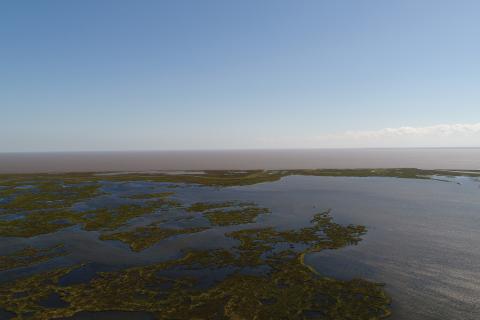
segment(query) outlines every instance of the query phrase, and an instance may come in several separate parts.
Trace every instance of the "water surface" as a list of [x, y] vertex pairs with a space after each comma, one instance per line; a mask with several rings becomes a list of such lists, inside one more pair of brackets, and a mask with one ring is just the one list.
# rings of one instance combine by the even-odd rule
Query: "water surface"
[[0, 173], [37, 172], [94, 171], [140, 171], [163, 170], [236, 170], [259, 169], [303, 169], [330, 168], [334, 169], [351, 168], [398, 168], [445, 169], [480, 169], [480, 148], [399, 148], [397, 149], [308, 149], [286, 150], [234, 150], [212, 151], [164, 151], [110, 152], [61, 152], [39, 153], [0, 153]]

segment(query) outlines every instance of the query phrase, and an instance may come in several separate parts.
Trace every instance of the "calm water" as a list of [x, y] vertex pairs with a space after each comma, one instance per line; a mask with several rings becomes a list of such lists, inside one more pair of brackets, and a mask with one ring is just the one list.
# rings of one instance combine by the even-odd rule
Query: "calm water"
[[[272, 225], [282, 228], [294, 228], [306, 225], [314, 213], [331, 208], [334, 220], [341, 223], [363, 224], [369, 228], [361, 244], [336, 251], [326, 251], [308, 256], [306, 261], [324, 275], [346, 279], [362, 277], [375, 281], [386, 283], [386, 289], [393, 299], [394, 320], [457, 319], [467, 320], [480, 319], [480, 216], [480, 182], [470, 178], [456, 178], [449, 182], [387, 178], [367, 178], [290, 176], [276, 182], [259, 184], [252, 186], [225, 188], [221, 189], [190, 186], [168, 190], [177, 192], [175, 197], [186, 204], [201, 201], [243, 200], [256, 202], [261, 206], [270, 207], [273, 213], [260, 217], [258, 225]], [[150, 248], [138, 253], [131, 252], [126, 244], [115, 241], [99, 241], [97, 232], [86, 232], [77, 227], [69, 228], [53, 234], [24, 239], [0, 239], [0, 253], [11, 252], [28, 244], [38, 245], [53, 245], [63, 241], [70, 254], [30, 268], [0, 273], [0, 281], [60, 266], [83, 262], [88, 264], [60, 281], [65, 285], [87, 281], [99, 271], [113, 270], [130, 266], [151, 263], [177, 257], [181, 248], [211, 248], [232, 246], [235, 242], [224, 237], [224, 233], [239, 226], [232, 226], [167, 239]], [[85, 210], [92, 207], [108, 204], [113, 206], [121, 204], [119, 196], [154, 188], [167, 191], [165, 184], [157, 183], [110, 183], [104, 183], [103, 190], [113, 194], [75, 205], [75, 210]], [[136, 225], [144, 225], [159, 218], [155, 214], [132, 221]], [[170, 214], [181, 215], [181, 210]]]
[[469, 148], [431, 149], [321, 149], [299, 150], [242, 150], [220, 151], [173, 151], [129, 152], [80, 152], [58, 153], [0, 153], [0, 173], [13, 172], [103, 171], [175, 170], [272, 169], [345, 168], [386, 168], [413, 167], [425, 169], [480, 169], [480, 148]]
[[479, 182], [468, 178], [458, 178], [455, 183], [385, 178], [337, 178], [289, 177], [277, 183], [263, 185], [250, 188], [268, 195], [279, 209], [285, 207], [285, 215], [292, 215], [292, 221], [309, 211], [309, 207], [332, 208], [332, 214], [337, 221], [367, 225], [369, 231], [360, 245], [335, 251], [316, 253], [305, 260], [323, 274], [344, 279], [359, 277], [386, 283], [386, 289], [394, 299], [392, 319], [464, 319], [480, 319], [480, 193]]

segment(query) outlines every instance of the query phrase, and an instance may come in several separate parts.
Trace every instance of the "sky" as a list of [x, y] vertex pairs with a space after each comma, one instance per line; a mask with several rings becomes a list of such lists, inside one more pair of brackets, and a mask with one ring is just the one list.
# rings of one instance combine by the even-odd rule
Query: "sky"
[[41, 1], [8, 0], [0, 2], [0, 152], [49, 151], [295, 148], [376, 147], [480, 147], [480, 1], [472, 0], [335, 0], [247, 1], [211, 0], [131, 1], [121, 0]]

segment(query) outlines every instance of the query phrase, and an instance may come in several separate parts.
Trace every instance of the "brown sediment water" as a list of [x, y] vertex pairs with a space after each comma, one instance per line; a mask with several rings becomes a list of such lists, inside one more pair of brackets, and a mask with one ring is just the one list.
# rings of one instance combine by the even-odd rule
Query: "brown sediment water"
[[164, 170], [236, 170], [259, 169], [301, 169], [324, 168], [407, 168], [475, 170], [480, 169], [480, 148], [417, 148], [413, 149], [312, 149], [282, 150], [228, 150], [206, 151], [148, 151], [76, 152], [20, 153], [0, 153], [0, 173], [68, 172], [77, 171], [141, 171]]

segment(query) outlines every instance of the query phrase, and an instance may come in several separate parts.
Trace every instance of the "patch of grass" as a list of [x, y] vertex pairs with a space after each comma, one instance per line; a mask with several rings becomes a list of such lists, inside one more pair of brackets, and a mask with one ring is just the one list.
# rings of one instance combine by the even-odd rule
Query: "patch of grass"
[[178, 229], [166, 228], [152, 224], [144, 227], [138, 227], [131, 231], [120, 232], [108, 234], [102, 234], [100, 238], [102, 240], [118, 240], [127, 243], [133, 251], [141, 251], [155, 244], [160, 241], [177, 235], [197, 233], [209, 229], [205, 227], [194, 227]]
[[3, 271], [22, 267], [26, 267], [58, 257], [66, 254], [66, 251], [62, 250], [63, 244], [43, 249], [38, 249], [34, 247], [30, 246], [18, 251], [8, 255], [0, 256], [0, 271]]
[[70, 208], [74, 203], [91, 198], [99, 194], [98, 189], [100, 185], [96, 183], [86, 185], [70, 184], [65, 184], [61, 181], [52, 181], [42, 182], [27, 190], [17, 190], [13, 194], [10, 190], [10, 195], [14, 196], [12, 200], [0, 206], [5, 212], [10, 213], [38, 210], [63, 209]]
[[138, 194], [134, 195], [126, 196], [126, 198], [133, 199], [148, 199], [165, 198], [170, 196], [174, 194], [174, 192], [162, 192], [158, 193], [154, 193]]
[[350, 177], [390, 177], [414, 179], [429, 179], [432, 175], [455, 176], [462, 175], [476, 177], [480, 177], [480, 172], [470, 171], [461, 173], [454, 170], [425, 170], [413, 168], [393, 168], [391, 169], [312, 169], [290, 170], [252, 170], [239, 172], [237, 171], [207, 171], [203, 174], [173, 175], [163, 174], [142, 174], [138, 173], [110, 176], [107, 179], [114, 181], [133, 180], [133, 181], [140, 180], [163, 182], [197, 184], [207, 186], [227, 187], [232, 186], [252, 185], [259, 183], [276, 181], [284, 177], [292, 175]]
[[202, 214], [212, 225], [219, 226], [237, 225], [240, 224], [253, 223], [258, 216], [270, 212], [270, 210], [266, 208], [260, 208], [255, 203], [249, 202], [227, 201], [225, 202], [200, 202], [192, 204], [187, 210], [189, 212], [202, 212]]
[[223, 226], [245, 224], [249, 223], [253, 223], [259, 215], [268, 213], [270, 210], [266, 208], [250, 207], [245, 208], [229, 210], [216, 210], [210, 211], [203, 213], [203, 216], [208, 219], [211, 224], [217, 226]]
[[8, 221], [0, 220], [0, 236], [7, 237], [31, 237], [42, 234], [48, 234], [73, 225], [76, 224], [78, 217], [73, 213], [67, 210], [61, 209], [60, 210], [46, 211], [38, 211], [27, 214], [24, 218]]
[[142, 204], [130, 204], [122, 205], [114, 209], [108, 209], [102, 208], [85, 212], [82, 214], [81, 218], [77, 219], [77, 222], [83, 223], [84, 229], [89, 231], [96, 230], [113, 230], [125, 225], [129, 220], [146, 215], [151, 214], [158, 210], [167, 210], [171, 208], [175, 208], [180, 205], [178, 202], [167, 199], [166, 195], [162, 198], [148, 201]]
[[222, 170], [206, 171], [201, 174], [182, 174], [178, 175], [162, 173], [121, 173], [113, 175], [99, 175], [87, 172], [83, 173], [39, 174], [4, 174], [0, 175], [0, 185], [8, 187], [24, 184], [36, 184], [44, 182], [61, 181], [66, 184], [78, 184], [87, 182], [91, 183], [105, 181], [119, 182], [136, 181], [164, 182], [175, 183], [197, 184], [207, 186], [214, 186], [221, 187], [251, 185], [264, 182], [271, 182], [276, 181], [286, 176], [295, 175], [318, 176], [371, 177], [369, 176], [420, 179], [429, 179], [432, 175], [449, 176], [462, 176], [480, 177], [480, 171], [472, 170], [425, 170], [413, 168], [382, 168], [378, 169], [372, 168], [362, 168], [358, 169], [311, 169], [289, 170], [258, 170], [236, 171]]
[[51, 233], [76, 224], [81, 224], [85, 230], [91, 231], [98, 230], [113, 230], [125, 225], [131, 219], [153, 213], [157, 210], [166, 210], [170, 208], [179, 206], [179, 203], [165, 198], [160, 199], [146, 201], [144, 204], [132, 204], [122, 205], [114, 209], [101, 208], [93, 210], [77, 213], [65, 208], [55, 208], [48, 210], [36, 210], [26, 214], [24, 218], [8, 221], [0, 220], [0, 236], [11, 237], [31, 237], [43, 234]]
[[213, 209], [224, 208], [230, 207], [235, 205], [235, 202], [231, 201], [227, 201], [229, 202], [214, 203], [216, 202], [200, 202], [192, 204], [191, 206], [187, 208], [188, 213], [189, 212], [201, 212]]

